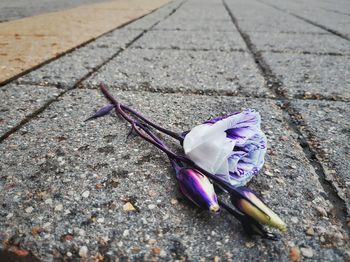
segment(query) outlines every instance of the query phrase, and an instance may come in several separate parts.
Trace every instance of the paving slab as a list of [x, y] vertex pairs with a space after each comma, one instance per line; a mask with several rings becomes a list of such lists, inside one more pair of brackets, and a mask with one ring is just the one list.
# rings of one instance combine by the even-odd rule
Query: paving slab
[[132, 30], [134, 29], [139, 30], [143, 30], [148, 29], [156, 23], [162, 20], [168, 15], [175, 9], [181, 5], [184, 1], [182, 0], [174, 0], [163, 6], [159, 8], [155, 11], [129, 24], [124, 28], [127, 28]]
[[326, 55], [322, 56], [312, 55], [286, 54], [280, 54], [267, 52], [261, 54], [274, 73], [278, 75], [283, 80], [285, 93], [289, 98], [294, 96], [306, 98], [314, 97], [317, 98], [338, 99], [348, 101], [350, 100], [350, 62], [350, 57], [346, 57]]
[[80, 48], [77, 49], [29, 73], [24, 76], [17, 79], [17, 83], [28, 83], [42, 85], [54, 85], [61, 88], [71, 88], [88, 73], [93, 71], [94, 68], [102, 64], [123, 48], [136, 37], [141, 34], [142, 31], [138, 30], [133, 30], [117, 29]]
[[[225, 212], [215, 216], [200, 211], [183, 198], [179, 193], [174, 176], [165, 156], [149, 145], [137, 138], [125, 139], [130, 128], [121, 120], [112, 116], [92, 122], [82, 122], [94, 110], [106, 103], [97, 90], [85, 90], [70, 91], [22, 129], [22, 133], [16, 133], [0, 144], [1, 151], [0, 194], [2, 205], [0, 220], [0, 246], [18, 244], [22, 250], [29, 250], [37, 257], [43, 260], [85, 259], [90, 260], [94, 258], [145, 260], [159, 259], [164, 260], [225, 260], [246, 261], [257, 259], [275, 261], [288, 261], [289, 251], [300, 248], [305, 259], [340, 261], [345, 258], [349, 238], [337, 220], [328, 215], [332, 207], [320, 184], [318, 178], [299, 145], [283, 120], [282, 113], [272, 100], [235, 97], [222, 97], [170, 94], [156, 94], [144, 92], [114, 92], [118, 99], [139, 109], [156, 121], [177, 131], [187, 130], [206, 119], [248, 107], [256, 108], [262, 113], [263, 129], [267, 134], [269, 149], [264, 172], [256, 177], [250, 185], [254, 189], [261, 192], [269, 206], [277, 212], [288, 224], [289, 230], [280, 241], [274, 242], [247, 238], [237, 222]], [[127, 202], [131, 202], [137, 210], [127, 212], [123, 208]], [[315, 235], [307, 236], [304, 231], [311, 227]], [[317, 210], [324, 210], [322, 217]]]
[[2, 136], [13, 128], [20, 124], [22, 120], [31, 115], [36, 111], [43, 106], [49, 101], [53, 99], [59, 95], [62, 91], [53, 87], [42, 87], [30, 85], [25, 85], [9, 84], [0, 88], [0, 136]]
[[[174, 16], [180, 18], [178, 17], [188, 16], [195, 19], [229, 19], [229, 16], [225, 9], [224, 5], [223, 5], [222, 1], [193, 1], [189, 0], [191, 1], [186, 1], [183, 5]], [[215, 10], [215, 12], [212, 11]]]
[[[172, 30], [195, 31], [236, 31], [236, 30], [230, 18], [221, 1], [217, 1], [196, 3], [195, 1], [186, 1], [172, 16], [159, 23], [155, 28], [161, 30]], [[199, 4], [202, 8], [197, 8]], [[211, 11], [215, 9], [215, 12]]]
[[275, 9], [262, 3], [255, 1], [226, 1], [228, 6], [235, 17], [239, 25], [243, 31], [270, 32], [268, 33], [278, 32], [301, 33], [326, 33], [326, 31], [313, 25], [307, 23], [293, 16]]
[[212, 31], [237, 31], [233, 24], [231, 20], [227, 19], [209, 19], [203, 18], [197, 19], [191, 18], [191, 14], [181, 17], [171, 17], [159, 23], [154, 29], [157, 30], [170, 30], [193, 31], [205, 31], [203, 32]]
[[310, 144], [317, 153], [317, 156], [325, 168], [327, 178], [337, 189], [339, 194], [344, 200], [347, 206], [347, 211], [350, 215], [350, 148], [347, 142], [350, 138], [350, 125], [348, 121], [350, 114], [350, 110], [349, 103], [345, 102], [325, 101], [303, 101], [297, 100], [292, 102], [292, 106], [296, 108], [298, 112], [302, 117], [304, 124], [301, 130], [304, 136], [308, 138]]
[[324, 34], [316, 36], [312, 34], [294, 34], [272, 33], [267, 34], [260, 32], [247, 32], [251, 40], [258, 49], [259, 50], [270, 50], [282, 52], [312, 53], [328, 53], [342, 55], [350, 55], [350, 48], [349, 41], [340, 38], [334, 35], [330, 34]]
[[208, 93], [227, 92], [231, 93], [240, 92], [245, 92], [251, 96], [256, 95], [269, 95], [269, 91], [264, 86], [264, 81], [251, 57], [249, 53], [239, 52], [201, 51], [166, 50], [131, 49], [126, 51], [119, 56], [112, 60], [89, 78], [83, 82], [83, 86], [92, 87], [96, 87], [100, 82], [104, 82], [112, 87], [128, 90], [149, 90], [163, 92], [204, 92]]
[[[286, 13], [290, 13], [301, 17], [324, 27], [338, 32], [350, 38], [350, 19], [349, 15], [339, 14], [340, 13], [331, 12], [315, 7], [316, 4], [311, 5], [307, 2], [278, 2], [270, 0], [264, 0], [261, 2], [265, 2], [271, 5], [281, 9]], [[344, 11], [349, 11], [349, 3], [347, 3], [342, 5]], [[317, 8], [317, 13], [314, 9]], [[335, 5], [333, 2], [333, 6]]]
[[210, 33], [203, 31], [159, 31], [150, 31], [132, 45], [131, 47], [142, 48], [151, 48], [155, 49], [159, 48], [176, 49], [219, 50], [223, 51], [242, 50], [247, 50], [246, 46], [242, 38], [238, 32], [229, 31], [227, 32], [210, 32]]

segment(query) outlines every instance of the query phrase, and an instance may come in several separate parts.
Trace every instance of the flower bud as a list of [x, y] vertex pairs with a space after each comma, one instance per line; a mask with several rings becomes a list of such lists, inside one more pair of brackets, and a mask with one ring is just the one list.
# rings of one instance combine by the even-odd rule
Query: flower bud
[[241, 198], [239, 195], [235, 196], [231, 195], [232, 202], [237, 209], [241, 212], [249, 216], [259, 222], [279, 229], [280, 231], [285, 232], [287, 228], [286, 224], [281, 220], [277, 214], [276, 214], [269, 208], [250, 190], [247, 188], [241, 187], [236, 190], [241, 194]]
[[212, 184], [207, 177], [195, 169], [183, 168], [177, 171], [177, 179], [178, 179], [181, 192], [196, 205], [204, 209], [207, 209], [213, 212], [217, 212], [221, 209], [218, 204], [217, 197]]

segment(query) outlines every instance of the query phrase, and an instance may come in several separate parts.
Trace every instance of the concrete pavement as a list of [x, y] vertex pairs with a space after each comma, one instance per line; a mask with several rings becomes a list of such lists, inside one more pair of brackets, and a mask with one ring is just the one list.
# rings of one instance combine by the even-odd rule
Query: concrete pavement
[[[103, 36], [1, 87], [0, 98], [5, 102], [0, 107], [1, 129], [0, 199], [2, 204], [0, 216], [0, 257], [9, 249], [22, 255], [27, 250], [31, 259], [50, 260], [66, 260], [173, 261], [288, 261], [292, 260], [345, 261], [350, 260], [349, 231], [350, 192], [349, 125], [350, 73], [348, 27], [342, 25], [350, 22], [349, 5], [346, 1], [297, 1], [290, 3], [268, 0], [261, 1], [225, 0], [175, 0], [147, 16]], [[134, 107], [153, 119], [176, 131], [187, 130], [209, 118], [250, 107], [261, 112], [269, 149], [264, 169], [248, 186], [261, 193], [268, 205], [287, 222], [289, 229], [278, 242], [247, 238], [237, 221], [224, 212], [217, 216], [200, 211], [183, 198], [177, 188], [174, 174], [164, 154], [137, 138], [126, 139], [129, 128], [122, 120], [111, 116], [91, 122], [82, 121], [106, 102], [98, 89], [98, 84], [104, 81], [118, 99]], [[127, 210], [125, 203], [131, 203], [137, 210]]]

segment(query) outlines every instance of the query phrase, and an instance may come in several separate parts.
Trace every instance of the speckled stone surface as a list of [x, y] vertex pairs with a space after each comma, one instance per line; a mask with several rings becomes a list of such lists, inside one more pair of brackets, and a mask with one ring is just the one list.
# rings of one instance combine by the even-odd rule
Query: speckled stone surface
[[130, 30], [119, 29], [107, 34], [88, 44], [61, 57], [22, 77], [17, 80], [18, 83], [46, 85], [54, 85], [60, 88], [71, 88], [82, 78], [95, 68], [117, 53], [136, 37], [141, 34], [142, 31], [136, 30]]
[[143, 90], [141, 89], [174, 92], [178, 91], [187, 92], [197, 91], [198, 92], [244, 92], [249, 95], [264, 95], [269, 94], [268, 90], [263, 87], [264, 81], [257, 68], [250, 54], [241, 52], [200, 51], [168, 50], [129, 49], [115, 59], [111, 60], [110, 63], [103, 67], [84, 82], [82, 84], [85, 86], [94, 87], [102, 81], [113, 87], [125, 89]]
[[300, 115], [303, 122], [302, 132], [309, 140], [309, 144], [318, 152], [317, 156], [323, 162], [327, 177], [330, 183], [334, 184], [337, 189], [339, 194], [347, 205], [348, 214], [350, 211], [350, 148], [348, 143], [350, 136], [350, 125], [348, 120], [350, 115], [350, 110], [349, 103], [344, 102], [308, 101], [293, 101], [292, 104], [297, 110]]
[[163, 31], [155, 30], [149, 32], [143, 37], [138, 41], [136, 41], [131, 47], [144, 48], [149, 48], [156, 49], [154, 48], [165, 49], [194, 49], [201, 50], [205, 49], [210, 50], [220, 50], [224, 51], [241, 50], [246, 50], [246, 45], [241, 37], [238, 32], [230, 31], [216, 31], [209, 34], [204, 34], [203, 31]]
[[321, 34], [316, 37], [312, 34], [299, 34], [277, 33], [269, 33], [269, 34], [258, 32], [249, 33], [251, 41], [254, 43], [258, 50], [265, 50], [284, 52], [293, 52], [302, 54], [305, 53], [328, 53], [341, 56], [350, 56], [350, 50], [349, 41], [339, 38], [334, 37], [332, 34]]
[[[118, 99], [139, 109], [156, 121], [177, 131], [186, 130], [206, 119], [248, 107], [258, 108], [264, 121], [263, 129], [267, 135], [269, 143], [267, 162], [264, 171], [249, 184], [254, 189], [261, 192], [269, 206], [277, 212], [289, 224], [289, 231], [277, 242], [248, 239], [237, 222], [225, 212], [217, 216], [202, 212], [183, 199], [178, 190], [173, 172], [164, 154], [137, 138], [125, 139], [129, 129], [125, 123], [112, 115], [92, 122], [82, 122], [93, 111], [105, 103], [105, 99], [95, 90], [80, 90], [67, 93], [38, 117], [0, 145], [0, 150], [4, 152], [1, 162], [1, 197], [3, 205], [0, 218], [1, 231], [0, 242], [17, 243], [25, 250], [29, 250], [40, 259], [47, 260], [86, 257], [90, 259], [102, 256], [114, 260], [117, 256], [131, 259], [198, 260], [204, 258], [212, 260], [217, 256], [224, 260], [231, 258], [238, 261], [255, 259], [287, 261], [291, 247], [311, 249], [313, 259], [340, 260], [344, 257], [347, 236], [337, 221], [329, 216], [332, 206], [326, 198], [317, 176], [304, 156], [294, 134], [289, 131], [274, 101], [242, 98], [212, 97], [190, 95], [158, 94], [126, 92], [114, 92]], [[132, 203], [136, 211], [124, 211], [126, 202]], [[307, 236], [304, 231], [311, 227], [315, 230], [314, 236]], [[326, 210], [321, 215], [318, 210]], [[180, 146], [173, 144], [174, 149]]]
[[9, 84], [0, 88], [0, 136], [4, 135], [8, 131], [20, 124], [21, 121], [32, 114], [37, 110], [43, 106], [49, 101], [52, 100], [59, 95], [62, 91], [53, 87], [44, 87], [29, 85], [25, 85]]
[[350, 99], [350, 57], [326, 56], [287, 54], [279, 54], [267, 52], [262, 54], [263, 57], [270, 67], [281, 80], [283, 81], [284, 85], [282, 88], [286, 93], [287, 96], [291, 97], [295, 96], [299, 98], [318, 97], [324, 97], [330, 99], [339, 99], [349, 101]]
[[284, 12], [279, 11], [266, 5], [261, 2], [255, 1], [250, 1], [238, 0], [232, 1], [228, 0], [224, 2], [226, 2], [228, 6], [234, 13], [236, 19], [239, 24], [243, 30], [247, 31], [264, 32], [273, 33], [278, 32], [301, 33], [325, 33], [325, 31], [319, 28], [309, 24], [295, 17]]
[[285, 13], [289, 13], [293, 14], [329, 29], [340, 33], [349, 38], [350, 38], [349, 15], [349, 3], [346, 1], [339, 1], [335, 2], [329, 1], [313, 1], [301, 4], [297, 2], [278, 2], [271, 0], [264, 0], [265, 3], [270, 4], [270, 6], [277, 7]]
[[[189, 0], [173, 2], [138, 20], [112, 32], [28, 74], [0, 89], [1, 130], [13, 130], [13, 134], [0, 142], [0, 261], [20, 256], [26, 261], [295, 261], [346, 261], [350, 260], [349, 215], [341, 208], [349, 202], [349, 108], [349, 58], [344, 38], [267, 4], [253, 0], [225, 0], [227, 7], [219, 0]], [[209, 119], [249, 107], [258, 110], [262, 117], [262, 129], [269, 139], [265, 167], [249, 184], [287, 224], [289, 229], [277, 242], [248, 237], [237, 221], [226, 213], [212, 215], [195, 207], [180, 194], [174, 174], [165, 155], [138, 137], [127, 136], [131, 128], [113, 113], [104, 118], [88, 122], [82, 122], [107, 102], [96, 87], [102, 80], [117, 98], [174, 131], [184, 131]], [[313, 17], [332, 12], [339, 15], [324, 16], [321, 24], [339, 25], [339, 31], [344, 32], [344, 13], [348, 5], [346, 1], [318, 0], [287, 2], [264, 0], [302, 15], [315, 10]], [[281, 94], [274, 94], [270, 78], [282, 80]], [[173, 149], [181, 152], [181, 145], [163, 136]], [[232, 21], [227, 8], [233, 13]]]

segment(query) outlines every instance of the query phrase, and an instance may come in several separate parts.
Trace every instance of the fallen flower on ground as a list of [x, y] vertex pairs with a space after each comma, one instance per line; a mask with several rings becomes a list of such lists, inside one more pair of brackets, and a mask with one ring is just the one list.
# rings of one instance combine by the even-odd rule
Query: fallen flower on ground
[[[260, 114], [250, 109], [207, 121], [203, 124], [194, 128], [190, 131], [178, 133], [169, 130], [148, 119], [133, 109], [118, 102], [109, 92], [105, 86], [101, 83], [101, 90], [105, 96], [111, 103], [98, 111], [88, 120], [104, 116], [114, 108], [117, 114], [130, 123], [133, 131], [142, 138], [166, 153], [175, 170], [176, 175], [179, 182], [180, 190], [187, 198], [201, 208], [218, 213], [220, 206], [240, 221], [246, 232], [251, 235], [256, 234], [268, 239], [277, 240], [278, 236], [265, 230], [262, 224], [270, 225], [283, 231], [287, 230], [284, 222], [247, 188], [239, 187], [237, 185], [245, 184], [262, 168], [266, 151], [266, 137], [260, 129]], [[154, 132], [151, 127], [179, 141], [184, 147], [186, 155], [180, 155], [173, 152]], [[233, 207], [217, 199], [212, 183], [230, 195]], [[212, 148], [214, 152], [209, 152]], [[210, 157], [204, 154], [208, 153]]]

